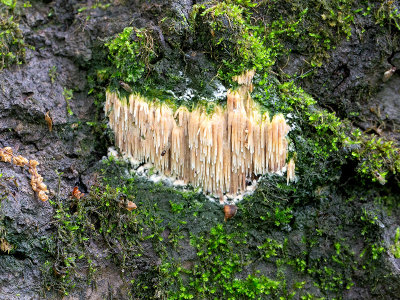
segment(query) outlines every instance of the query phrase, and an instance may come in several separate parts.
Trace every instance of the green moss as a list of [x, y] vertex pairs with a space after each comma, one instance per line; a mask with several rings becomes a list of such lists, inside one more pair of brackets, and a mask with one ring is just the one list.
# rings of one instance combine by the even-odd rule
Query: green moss
[[389, 174], [398, 176], [400, 169], [400, 149], [396, 143], [388, 138], [371, 135], [362, 134], [358, 131], [354, 131], [353, 136], [357, 137], [355, 139], [361, 146], [357, 149], [352, 151], [352, 155], [360, 161], [358, 168], [359, 172], [362, 176], [372, 178], [373, 181], [377, 181], [382, 184], [386, 184], [386, 176]]
[[[189, 291], [192, 291], [194, 298], [219, 298], [234, 299], [237, 297], [247, 297], [251, 299], [257, 298], [261, 295], [268, 295], [276, 292], [281, 285], [281, 282], [269, 278], [263, 275], [251, 274], [242, 279], [235, 278], [246, 263], [241, 258], [238, 250], [241, 244], [246, 244], [245, 235], [236, 233], [226, 233], [223, 225], [220, 224], [215, 227], [211, 228], [208, 237], [192, 237], [191, 243], [197, 250], [197, 255], [200, 261], [192, 269], [188, 279]], [[171, 299], [182, 299], [181, 293], [177, 298], [172, 295]]]
[[[233, 1], [227, 0], [222, 2], [210, 1], [200, 5], [195, 5], [192, 13], [194, 32], [200, 33], [198, 41], [208, 47], [211, 56], [218, 64], [220, 77], [229, 83], [233, 75], [237, 75], [246, 69], [255, 69], [266, 73], [278, 58], [286, 55], [293, 49], [302, 52], [309, 53], [309, 62], [312, 67], [321, 66], [324, 60], [329, 59], [329, 51], [343, 38], [349, 38], [351, 34], [351, 27], [354, 21], [354, 14], [360, 12], [359, 8], [365, 6], [355, 1], [336, 0], [326, 1], [313, 0], [307, 1], [292, 1], [286, 4], [273, 1]], [[283, 12], [286, 18], [281, 17]]]
[[[362, 178], [386, 184], [386, 176], [398, 176], [400, 169], [400, 148], [396, 142], [386, 137], [379, 137], [375, 134], [363, 133], [358, 129], [347, 119], [342, 119], [324, 109], [318, 108], [316, 101], [291, 81], [275, 86], [268, 81], [260, 81], [255, 93], [255, 98], [271, 111], [279, 111], [295, 115], [295, 129], [288, 134], [293, 140], [297, 150], [300, 167], [303, 159], [307, 162], [303, 167], [307, 168], [309, 155], [301, 151], [306, 151], [312, 155], [313, 159], [311, 165], [315, 166], [318, 162], [335, 161], [336, 167], [342, 165], [351, 160], [357, 160], [356, 170]], [[331, 166], [326, 168], [318, 167], [321, 173], [328, 169], [332, 171], [335, 167]], [[304, 138], [308, 140], [304, 145]]]
[[[353, 25], [357, 27], [360, 20], [370, 17], [368, 12], [373, 11], [378, 22], [386, 17], [386, 12], [390, 12], [393, 16], [397, 15], [393, 5], [362, 2], [351, 0], [330, 0], [326, 1], [316, 0], [283, 2], [271, 1], [240, 1], [226, 0], [224, 1], [210, 1], [194, 6], [189, 20], [181, 20], [168, 15], [160, 21], [165, 37], [174, 47], [174, 53], [167, 53], [165, 47], [156, 46], [156, 39], [151, 30], [126, 28], [120, 36], [107, 44], [110, 51], [110, 58], [114, 68], [111, 72], [111, 77], [134, 85], [133, 89], [147, 94], [157, 98], [168, 97], [173, 99], [173, 94], [168, 95], [168, 91], [174, 91], [174, 87], [191, 74], [185, 74], [184, 78], [177, 74], [188, 66], [179, 64], [182, 70], [166, 67], [166, 62], [160, 63], [154, 61], [156, 54], [172, 56], [173, 60], [186, 60], [186, 49], [194, 48], [205, 52], [214, 62], [214, 68], [221, 80], [228, 85], [233, 85], [232, 78], [247, 69], [255, 69], [263, 77], [269, 77], [271, 69], [275, 66], [278, 59], [283, 61], [292, 50], [306, 54], [310, 69], [306, 75], [329, 58], [329, 53], [342, 39], [351, 37]], [[204, 84], [207, 79], [197, 74], [193, 78]], [[176, 35], [183, 35], [179, 39]], [[114, 82], [115, 87], [119, 82]], [[363, 31], [357, 31], [360, 35]], [[194, 51], [191, 55], [197, 55]], [[154, 90], [157, 85], [158, 91]], [[202, 83], [197, 88], [201, 88]]]
[[68, 89], [64, 87], [63, 91], [63, 95], [66, 102], [66, 107], [68, 115], [71, 116], [73, 115], [73, 111], [72, 111], [70, 106], [70, 102], [73, 98], [73, 91], [72, 89]]
[[[308, 299], [312, 296], [304, 291], [304, 287], [312, 285], [317, 288], [316, 297], [340, 298], [344, 290], [351, 288], [356, 274], [373, 274], [375, 266], [380, 263], [382, 247], [377, 240], [379, 226], [376, 213], [371, 209], [362, 212], [349, 201], [347, 210], [357, 211], [352, 224], [360, 223], [358, 235], [364, 238], [364, 251], [360, 254], [355, 254], [350, 246], [353, 240], [338, 238], [341, 225], [352, 221], [338, 212], [335, 231], [328, 227], [311, 228], [317, 224], [324, 224], [324, 216], [309, 214], [307, 225], [298, 220], [300, 208], [308, 199], [314, 203], [322, 203], [326, 200], [323, 192], [314, 193], [311, 187], [304, 184], [287, 186], [284, 177], [273, 175], [261, 181], [255, 193], [238, 204], [238, 213], [233, 219], [223, 222], [224, 216], [220, 206], [211, 202], [194, 190], [180, 190], [160, 184], [152, 184], [126, 173], [127, 164], [111, 157], [99, 166], [102, 179], [82, 199], [62, 198], [52, 203], [56, 212], [54, 221], [55, 231], [52, 239], [47, 241], [48, 261], [44, 266], [43, 278], [45, 290], [57, 290], [64, 294], [68, 293], [94, 279], [100, 262], [91, 250], [94, 245], [111, 255], [106, 259], [112, 260], [121, 271], [131, 298], [150, 299], [156, 297], [171, 299], [225, 298], [236, 299], [246, 295], [251, 299], [273, 299], [298, 297]], [[302, 237], [303, 251], [293, 250], [292, 229], [299, 230], [300, 226], [307, 226]], [[143, 245], [151, 246], [154, 251], [149, 261], [159, 260], [160, 264], [152, 264], [144, 259], [149, 252]], [[139, 208], [130, 212], [124, 208], [127, 201], [134, 201]], [[324, 244], [327, 251], [320, 252], [316, 244]], [[136, 275], [140, 265], [141, 273]], [[323, 211], [322, 205], [316, 210]]]
[[218, 1], [211, 1], [206, 4], [194, 6], [192, 16], [195, 30], [200, 33], [199, 41], [209, 46], [210, 55], [219, 65], [219, 77], [225, 81], [230, 82], [233, 76], [239, 74], [248, 69], [253, 69], [266, 72], [275, 62], [276, 51], [275, 47], [266, 48], [264, 32], [261, 27], [252, 26], [246, 18], [245, 8], [230, 1], [216, 2]]
[[5, 7], [6, 8], [12, 11], [13, 10], [14, 10], [17, 4], [17, 0], [1, 0], [0, 3], [0, 5], [4, 5]]
[[13, 15], [9, 17], [1, 18], [0, 23], [0, 70], [4, 68], [8, 67], [13, 64], [22, 64], [25, 59], [26, 44], [25, 44], [22, 32], [19, 28], [18, 23], [14, 22]]
[[131, 264], [136, 258], [141, 256], [141, 249], [137, 242], [151, 238], [146, 230], [138, 225], [137, 211], [131, 212], [125, 209], [126, 201], [134, 199], [123, 194], [120, 189], [107, 186], [95, 186], [89, 194], [80, 199], [71, 199], [69, 205], [60, 200], [52, 203], [56, 210], [55, 216], [56, 232], [52, 239], [47, 242], [47, 250], [52, 257], [45, 265], [42, 271], [44, 275], [43, 282], [47, 290], [55, 290], [67, 295], [76, 286], [91, 281], [96, 271], [96, 257], [90, 255], [89, 247], [91, 243], [106, 243], [110, 253], [109, 259], [113, 259], [116, 264], [121, 268], [121, 272], [130, 268]]
[[335, 292], [334, 293], [340, 294], [341, 291], [348, 290], [354, 285], [352, 277], [353, 277], [353, 273], [359, 266], [356, 261], [354, 252], [351, 251], [349, 245], [342, 241], [338, 241], [333, 244], [331, 255], [330, 257], [316, 258], [310, 260], [307, 265], [307, 273], [311, 275], [315, 280], [315, 284], [327, 293]]
[[[98, 260], [93, 252], [89, 248], [95, 245], [110, 253], [109, 257], [119, 268], [125, 276], [127, 282], [134, 279], [137, 264], [143, 261], [144, 250], [141, 244], [147, 242], [154, 243], [155, 255], [163, 255], [166, 246], [174, 248], [182, 237], [180, 228], [185, 227], [185, 222], [172, 216], [179, 210], [184, 208], [183, 203], [177, 203], [176, 194], [162, 186], [153, 186], [135, 179], [123, 176], [125, 164], [110, 159], [104, 162], [100, 171], [106, 176], [105, 180], [94, 185], [89, 193], [80, 199], [72, 198], [60, 198], [51, 203], [55, 209], [54, 221], [55, 231], [51, 239], [46, 241], [46, 249], [49, 258], [42, 270], [44, 291], [57, 291], [63, 294], [68, 294], [76, 288], [86, 284], [91, 281], [98, 267]], [[156, 199], [165, 199], [166, 202], [161, 204], [170, 206], [168, 217], [175, 221], [170, 224], [163, 220], [163, 212], [159, 209]], [[137, 210], [129, 211], [125, 208], [127, 201], [134, 201], [138, 206]], [[162, 236], [167, 223], [172, 233], [166, 241]], [[193, 210], [198, 210], [203, 206], [193, 203]], [[174, 204], [172, 213], [170, 203]]]
[[400, 227], [398, 227], [395, 234], [394, 241], [393, 245], [391, 245], [390, 250], [392, 254], [393, 254], [395, 258], [399, 259], [400, 257]]
[[389, 25], [393, 25], [398, 29], [396, 30], [400, 30], [400, 10], [398, 6], [396, 5], [395, 1], [383, 1], [385, 2], [375, 4], [375, 11], [374, 15], [376, 19], [376, 22], [383, 26], [388, 23]]
[[[272, 24], [276, 22], [282, 23], [285, 28], [290, 24], [295, 24], [295, 30], [290, 30], [291, 35], [287, 34], [279, 37], [281, 43], [299, 52], [308, 53], [308, 61], [311, 67], [320, 67], [325, 60], [329, 59], [329, 51], [334, 48], [343, 38], [349, 38], [351, 35], [351, 27], [354, 21], [354, 16], [357, 12], [357, 8], [364, 5], [356, 1], [346, 0], [332, 0], [324, 1], [316, 0], [302, 1], [296, 0], [289, 3], [285, 3], [262, 1], [258, 7], [270, 15], [273, 20]], [[285, 15], [285, 22], [279, 21], [282, 17], [279, 17], [283, 12]], [[267, 20], [262, 21], [268, 27]]]
[[21, 64], [25, 62], [25, 53], [27, 48], [34, 48], [25, 43], [24, 37], [18, 23], [24, 11], [32, 6], [29, 1], [5, 0], [1, 0], [0, 3], [0, 71], [4, 68], [6, 68], [14, 64]]
[[[45, 290], [55, 290], [68, 295], [73, 289], [82, 285], [96, 277], [97, 259], [90, 254], [89, 247], [94, 244], [101, 245], [113, 253], [110, 257], [120, 269], [126, 280], [132, 284], [132, 295], [148, 298], [155, 293], [161, 293], [171, 299], [187, 299], [193, 297], [224, 295], [231, 298], [238, 294], [256, 298], [264, 294], [287, 294], [284, 283], [277, 279], [272, 279], [255, 271], [238, 276], [246, 265], [251, 262], [251, 257], [243, 259], [240, 253], [243, 250], [249, 254], [246, 241], [248, 237], [243, 228], [221, 223], [224, 214], [216, 206], [194, 191], [180, 192], [162, 185], [151, 185], [133, 177], [128, 179], [124, 174], [125, 164], [111, 159], [104, 162], [102, 166], [104, 181], [92, 187], [90, 193], [79, 200], [74, 198], [57, 200], [53, 202], [56, 212], [54, 219], [56, 230], [52, 239], [47, 241], [47, 248], [50, 258], [43, 268], [43, 279]], [[162, 265], [148, 271], [153, 274], [151, 280], [146, 276], [134, 277], [136, 266], [144, 253], [140, 245], [147, 241], [151, 242], [158, 256], [162, 258]], [[197, 254], [197, 261], [195, 265], [183, 268], [179, 260], [175, 261], [171, 253], [182, 250], [180, 242], [190, 234], [192, 246]], [[125, 201], [133, 201], [138, 205], [138, 209], [130, 212], [125, 209]], [[277, 226], [285, 226], [274, 221], [275, 210], [271, 210], [271, 221]], [[167, 238], [163, 234], [167, 228], [170, 232]], [[152, 280], [151, 289], [147, 281]], [[265, 251], [265, 247], [260, 247], [260, 251]]]
[[314, 126], [317, 131], [317, 138], [322, 139], [322, 143], [317, 145], [316, 151], [322, 151], [319, 153], [327, 158], [331, 152], [339, 153], [347, 158], [350, 156], [358, 160], [357, 171], [362, 177], [373, 181], [377, 181], [382, 184], [386, 183], [386, 177], [388, 174], [397, 175], [400, 170], [400, 149], [394, 141], [384, 137], [379, 137], [373, 134], [362, 133], [360, 130], [351, 125], [349, 119], [341, 120], [332, 113], [320, 110], [309, 115], [310, 123]]
[[106, 44], [109, 50], [109, 58], [112, 64], [115, 69], [111, 77], [123, 81], [128, 84], [133, 84], [143, 82], [143, 78], [146, 74], [146, 70], [149, 71], [150, 67], [150, 61], [155, 55], [155, 47], [153, 39], [147, 29], [139, 29], [131, 27], [128, 27], [114, 39]]

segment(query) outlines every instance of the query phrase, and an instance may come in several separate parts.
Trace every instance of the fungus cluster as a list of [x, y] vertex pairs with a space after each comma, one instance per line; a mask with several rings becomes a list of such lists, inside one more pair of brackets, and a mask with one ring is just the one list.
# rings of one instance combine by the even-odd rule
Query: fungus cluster
[[289, 182], [295, 181], [295, 163], [293, 158], [291, 158], [287, 165], [287, 184], [289, 184]]
[[43, 182], [43, 177], [38, 173], [36, 168], [39, 163], [35, 160], [29, 160], [24, 157], [20, 155], [17, 156], [13, 155], [13, 151], [11, 147], [0, 148], [0, 161], [11, 163], [18, 166], [22, 167], [29, 166], [29, 173], [32, 175], [31, 180], [31, 186], [33, 190], [37, 193], [39, 199], [43, 201], [49, 200], [47, 195], [48, 191], [47, 186]]
[[166, 104], [150, 102], [137, 94], [131, 94], [128, 99], [119, 99], [118, 93], [107, 91], [106, 98], [105, 111], [109, 118], [109, 124], [115, 134], [116, 143], [120, 150], [132, 158], [141, 162], [149, 162], [158, 170], [168, 176], [173, 176], [180, 180], [202, 188], [204, 192], [221, 196], [226, 193], [234, 196], [246, 191], [246, 183], [250, 182], [262, 174], [282, 171], [286, 164], [288, 143], [286, 138], [289, 128], [282, 114], [275, 115], [271, 120], [268, 113], [261, 114], [258, 106], [251, 98], [253, 71], [248, 71], [243, 74], [234, 78], [239, 84], [238, 90], [228, 90], [226, 108], [217, 106], [212, 114], [208, 114], [203, 107], [197, 107], [190, 111], [184, 106], [180, 107], [174, 112], [172, 108]]

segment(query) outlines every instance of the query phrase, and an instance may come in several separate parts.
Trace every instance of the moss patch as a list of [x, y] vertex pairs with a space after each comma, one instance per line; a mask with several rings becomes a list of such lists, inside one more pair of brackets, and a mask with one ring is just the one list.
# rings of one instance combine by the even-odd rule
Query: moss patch
[[[236, 299], [243, 295], [255, 299], [273, 299], [298, 297], [317, 297], [340, 298], [344, 291], [350, 289], [359, 276], [370, 279], [371, 288], [379, 286], [380, 280], [374, 273], [382, 258], [383, 246], [378, 240], [381, 214], [379, 206], [359, 209], [360, 205], [367, 205], [375, 195], [351, 190], [348, 203], [333, 199], [325, 190], [312, 191], [309, 186], [287, 186], [284, 178], [274, 175], [264, 179], [254, 194], [241, 202], [236, 216], [224, 223], [222, 207], [209, 201], [194, 190], [179, 190], [160, 184], [151, 184], [137, 177], [127, 175], [125, 163], [111, 159], [98, 166], [103, 179], [93, 186], [89, 194], [80, 199], [67, 198], [56, 200], [53, 204], [56, 210], [54, 235], [47, 243], [48, 259], [43, 268], [44, 291], [58, 291], [66, 295], [96, 279], [97, 271], [110, 259], [120, 270], [126, 288], [125, 292], [133, 298], [150, 299], [160, 297], [173, 299], [221, 298]], [[138, 209], [131, 211], [125, 209], [127, 201], [136, 202]], [[360, 243], [359, 236], [363, 237], [361, 247], [356, 250], [351, 246], [356, 242]], [[314, 207], [303, 206], [306, 196]], [[347, 197], [339, 194], [337, 198]]]
[[20, 64], [24, 62], [25, 56], [25, 49], [26, 45], [24, 41], [23, 35], [19, 27], [18, 23], [14, 22], [13, 16], [4, 18], [0, 22], [0, 70], [9, 66], [13, 64]]
[[25, 60], [25, 53], [28, 46], [25, 42], [23, 34], [18, 23], [23, 10], [32, 7], [28, 0], [25, 2], [13, 0], [1, 0], [0, 3], [0, 71], [4, 68], [6, 68], [14, 64], [22, 64]]

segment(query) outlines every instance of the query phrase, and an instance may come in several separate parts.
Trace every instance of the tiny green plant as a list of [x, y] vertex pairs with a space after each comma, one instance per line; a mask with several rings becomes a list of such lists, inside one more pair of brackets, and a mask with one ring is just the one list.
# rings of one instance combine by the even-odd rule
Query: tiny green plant
[[57, 78], [57, 68], [54, 64], [54, 66], [50, 67], [48, 73], [51, 83], [54, 84]]
[[395, 258], [399, 259], [400, 257], [400, 228], [399, 226], [396, 230], [394, 241], [394, 243], [390, 248], [391, 253], [393, 254]]
[[0, 2], [5, 5], [9, 7], [10, 9], [14, 9], [17, 3], [17, 0], [1, 0]]
[[170, 200], [171, 209], [173, 213], [177, 213], [179, 214], [183, 209], [184, 208], [183, 203], [175, 203], [174, 201]]
[[67, 112], [71, 117], [73, 115], [73, 111], [71, 109], [70, 105], [70, 101], [73, 97], [73, 91], [72, 89], [68, 89], [64, 87], [63, 94], [64, 98], [66, 102], [66, 106]]

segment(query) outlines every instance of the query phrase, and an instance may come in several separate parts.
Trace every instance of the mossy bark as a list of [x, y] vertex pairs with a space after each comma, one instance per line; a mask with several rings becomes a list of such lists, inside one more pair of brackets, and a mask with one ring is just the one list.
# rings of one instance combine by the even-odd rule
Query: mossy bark
[[[395, 92], [399, 75], [397, 70], [387, 82], [382, 80], [383, 73], [398, 64], [399, 30], [395, 4], [372, 1], [256, 1], [204, 1], [193, 6], [192, 1], [115, 1], [101, 4], [61, 1], [32, 1], [32, 7], [20, 7], [11, 12], [27, 44], [26, 61], [19, 65], [8, 65], [0, 74], [0, 147], [12, 146], [25, 156], [38, 159], [40, 171], [52, 193], [51, 202], [42, 203], [31, 193], [27, 173], [0, 162], [0, 240], [10, 251], [0, 251], [1, 299], [38, 297], [61, 298], [61, 293], [88, 298], [109, 297], [122, 299], [183, 298], [261, 298], [394, 299], [398, 297], [399, 259], [393, 254], [399, 225], [398, 138]], [[255, 193], [238, 204], [238, 214], [225, 222], [222, 208], [191, 188], [183, 190], [162, 183], [154, 184], [130, 172], [130, 166], [116, 159], [99, 160], [113, 143], [102, 108], [105, 90], [109, 87], [124, 93], [120, 80], [141, 93], [178, 105], [217, 102], [224, 104], [224, 92], [232, 86], [231, 77], [249, 66], [258, 68], [253, 97], [265, 110], [284, 113], [293, 126], [290, 133], [292, 154], [296, 153], [297, 184], [287, 185], [285, 178], [276, 175], [263, 177]], [[117, 74], [112, 55], [104, 44], [112, 41], [129, 26], [150, 34], [154, 45], [154, 56], [138, 56], [146, 68], [136, 86]], [[64, 90], [72, 91], [69, 103], [72, 116], [67, 111]], [[76, 185], [84, 195], [80, 200], [70, 194]], [[138, 208], [131, 212], [125, 209], [126, 201], [135, 202]], [[49, 132], [45, 117], [49, 110], [54, 130]], [[132, 35], [129, 43], [136, 43], [138, 36]], [[195, 96], [186, 97], [189, 88]], [[360, 176], [360, 170], [366, 170], [366, 176]]]

